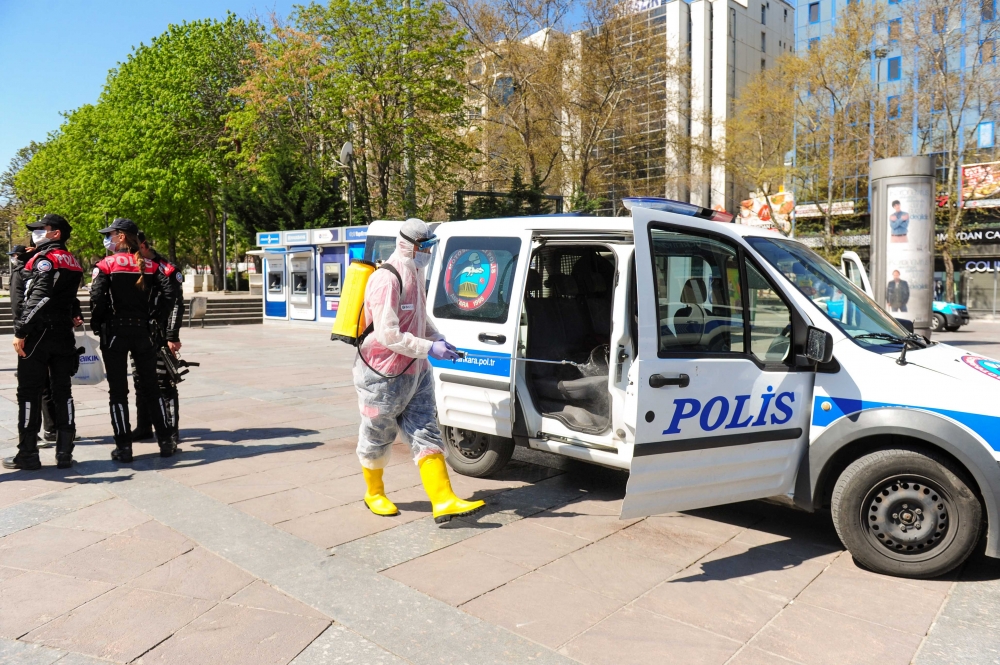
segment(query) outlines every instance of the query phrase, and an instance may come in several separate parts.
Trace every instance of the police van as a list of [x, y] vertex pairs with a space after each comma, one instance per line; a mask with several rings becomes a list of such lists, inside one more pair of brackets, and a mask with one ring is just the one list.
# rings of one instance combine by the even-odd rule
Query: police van
[[731, 215], [659, 198], [632, 202], [631, 217], [542, 216], [442, 224], [428, 283], [428, 316], [465, 357], [455, 362], [432, 360], [439, 420], [448, 448], [448, 461], [459, 474], [482, 477], [501, 470], [517, 444], [630, 472], [621, 517], [628, 518], [779, 496], [810, 512], [829, 506], [839, 537], [857, 560], [872, 570], [909, 577], [931, 577], [950, 571], [971, 553], [985, 530], [987, 556], [1000, 556], [998, 500], [1000, 493], [1000, 362], [912, 335], [842, 273], [804, 245], [773, 232], [732, 223]]

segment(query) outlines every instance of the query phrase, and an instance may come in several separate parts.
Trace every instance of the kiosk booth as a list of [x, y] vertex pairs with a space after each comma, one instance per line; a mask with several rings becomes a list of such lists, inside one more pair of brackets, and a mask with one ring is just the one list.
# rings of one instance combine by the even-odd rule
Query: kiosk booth
[[265, 321], [294, 321], [331, 323], [336, 316], [342, 284], [342, 277], [350, 261], [363, 258], [368, 227], [338, 227], [336, 228], [264, 232], [257, 233], [257, 249], [247, 253], [261, 257], [264, 279], [262, 303]]

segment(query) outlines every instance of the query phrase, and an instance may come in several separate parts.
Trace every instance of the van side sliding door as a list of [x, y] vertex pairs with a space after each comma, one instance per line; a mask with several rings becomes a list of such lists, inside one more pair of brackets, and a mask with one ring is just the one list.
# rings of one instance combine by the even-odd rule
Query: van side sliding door
[[808, 417], [814, 373], [795, 370], [790, 361], [791, 310], [781, 294], [732, 239], [697, 227], [663, 221], [675, 216], [656, 211], [633, 209], [638, 293], [639, 342], [638, 367], [630, 373], [634, 382], [629, 418], [635, 420], [635, 442], [622, 518], [629, 518], [780, 495], [792, 490], [798, 461], [807, 444]]

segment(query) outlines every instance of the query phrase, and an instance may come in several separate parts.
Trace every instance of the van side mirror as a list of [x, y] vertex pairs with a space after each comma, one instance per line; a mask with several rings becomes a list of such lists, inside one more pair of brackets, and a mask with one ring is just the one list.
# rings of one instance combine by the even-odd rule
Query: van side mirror
[[816, 362], [822, 364], [830, 362], [833, 356], [833, 347], [834, 341], [832, 335], [828, 332], [812, 326], [808, 326], [807, 333], [805, 355], [808, 359]]
[[910, 333], [914, 333], [914, 326], [912, 320], [895, 318], [895, 321], [906, 330]]

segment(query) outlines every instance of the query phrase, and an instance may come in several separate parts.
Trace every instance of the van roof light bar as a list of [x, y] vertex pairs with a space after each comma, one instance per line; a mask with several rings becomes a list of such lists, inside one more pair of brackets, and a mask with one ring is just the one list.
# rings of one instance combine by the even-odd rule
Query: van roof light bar
[[631, 211], [633, 207], [645, 208], [664, 211], [707, 220], [726, 223], [735, 223], [735, 216], [727, 212], [708, 209], [694, 204], [656, 197], [627, 197], [622, 199], [623, 206]]

